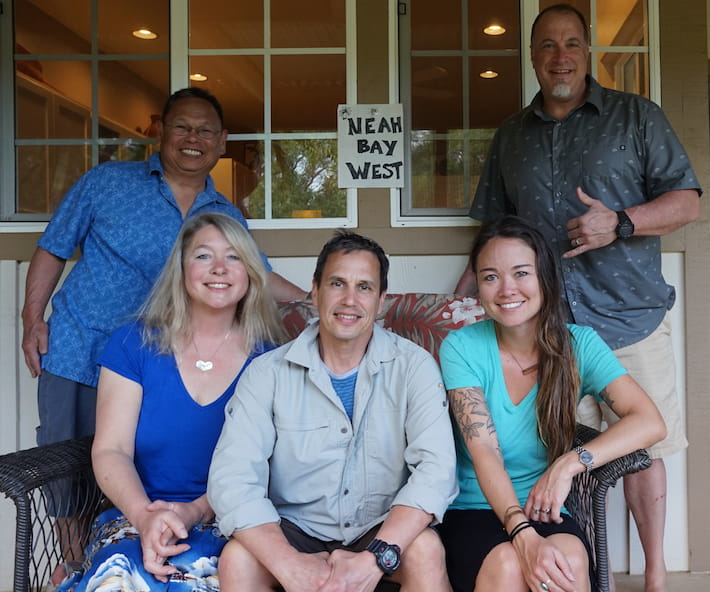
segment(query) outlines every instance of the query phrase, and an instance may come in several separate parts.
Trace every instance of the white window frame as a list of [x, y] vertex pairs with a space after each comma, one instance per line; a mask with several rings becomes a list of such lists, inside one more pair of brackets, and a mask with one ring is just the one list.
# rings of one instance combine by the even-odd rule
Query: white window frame
[[[648, 47], [630, 46], [596, 46], [596, 18], [597, 0], [590, 0], [591, 28], [591, 45], [590, 49], [591, 63], [590, 73], [597, 78], [597, 53], [618, 52], [649, 53], [649, 87], [650, 99], [660, 105], [661, 93], [660, 71], [659, 14], [658, 0], [646, 0], [648, 21]], [[535, 73], [532, 67], [530, 51], [530, 30], [533, 22], [539, 11], [539, 3], [535, 1], [520, 0], [521, 40], [522, 108], [530, 103], [539, 89]], [[392, 227], [450, 227], [473, 226], [478, 224], [466, 215], [418, 216], [406, 215], [402, 213], [402, 190], [396, 188], [390, 190], [390, 223]], [[401, 0], [390, 0], [389, 12], [390, 22], [389, 41], [390, 53], [389, 57], [390, 71], [394, 73], [390, 81], [390, 96], [395, 101], [399, 100], [399, 88], [408, 88], [409, 79], [403, 79], [400, 86], [400, 76], [406, 65], [401, 64], [401, 54], [399, 50], [400, 34], [398, 29], [399, 17], [398, 6]], [[405, 183], [410, 183], [409, 168], [410, 146], [405, 142]]]
[[[265, 73], [265, 105], [270, 105], [270, 59], [271, 55], [344, 54], [346, 61], [346, 103], [357, 103], [357, 45], [356, 0], [345, 0], [346, 35], [345, 48], [331, 48], [273, 49], [268, 46], [269, 2], [264, 2], [265, 47], [263, 51], [245, 50], [217, 50], [189, 49], [188, 44], [189, 0], [170, 0], [170, 49], [169, 60], [171, 93], [189, 85], [189, 57], [204, 55], [264, 55]], [[45, 214], [17, 214], [16, 207], [14, 65], [14, 37], [13, 0], [6, 0], [3, 4], [3, 14], [0, 20], [0, 102], [4, 107], [0, 112], [0, 233], [17, 232], [43, 232], [47, 223]], [[250, 228], [257, 229], [357, 227], [357, 189], [350, 188], [346, 190], [346, 216], [337, 218], [261, 219], [248, 219]], [[271, 211], [271, 140], [314, 139], [337, 139], [337, 132], [289, 133], [274, 133], [270, 131], [271, 119], [270, 110], [265, 110], [265, 133], [253, 134], [229, 134], [228, 141], [264, 140], [265, 152], [264, 158], [265, 168], [264, 176], [267, 217]], [[29, 144], [91, 145], [96, 153], [101, 141], [83, 140], [37, 140], [22, 142]], [[64, 56], [52, 54], [51, 59], [77, 59], [76, 55]], [[91, 80], [94, 87], [99, 83], [95, 73]], [[79, 56], [79, 59], [103, 59], [92, 56]], [[336, 122], [336, 108], [334, 108], [332, 121]], [[97, 105], [92, 105], [93, 113], [98, 112]]]
[[[346, 100], [348, 104], [357, 102], [357, 45], [356, 0], [345, 0], [346, 37], [344, 48], [271, 48], [269, 30], [270, 17], [268, 0], [264, 0], [264, 34], [265, 46], [263, 51], [232, 49], [228, 50], [188, 49], [188, 10], [189, 0], [172, 0], [171, 7], [174, 11], [177, 22], [171, 23], [171, 39], [175, 39], [175, 45], [171, 46], [171, 54], [183, 58], [171, 64], [171, 93], [186, 85], [189, 80], [189, 57], [223, 55], [264, 55], [264, 106], [271, 105], [270, 58], [276, 55], [291, 55], [344, 54], [346, 61]], [[357, 188], [346, 188], [346, 216], [333, 218], [304, 218], [278, 219], [270, 218], [272, 198], [271, 184], [272, 174], [271, 140], [316, 139], [337, 140], [337, 132], [287, 133], [276, 133], [271, 131], [271, 110], [264, 110], [264, 133], [229, 134], [228, 141], [242, 141], [255, 140], [264, 142], [265, 219], [248, 219], [250, 229], [291, 229], [349, 227], [357, 227]], [[336, 110], [334, 109], [332, 121], [336, 122]], [[181, 35], [174, 35], [178, 29]]]

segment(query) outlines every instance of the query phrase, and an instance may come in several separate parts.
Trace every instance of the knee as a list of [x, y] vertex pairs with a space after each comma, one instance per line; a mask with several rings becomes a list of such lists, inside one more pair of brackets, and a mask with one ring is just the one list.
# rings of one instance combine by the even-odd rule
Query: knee
[[261, 565], [247, 549], [234, 539], [231, 539], [225, 546], [220, 555], [218, 563], [218, 573], [222, 589], [229, 589], [228, 583], [239, 579], [255, 577], [261, 569]]
[[512, 544], [501, 544], [494, 548], [486, 559], [494, 560], [494, 563], [500, 576], [503, 581], [518, 581], [523, 579], [519, 556]]
[[580, 541], [579, 548], [572, 549], [572, 552], [567, 553], [567, 560], [574, 575], [576, 580], [580, 582], [589, 578], [589, 564], [586, 549]]
[[417, 572], [429, 575], [438, 574], [446, 574], [445, 554], [443, 545], [437, 533], [432, 528], [427, 528], [419, 534], [409, 546], [402, 557], [401, 569], [403, 574]]

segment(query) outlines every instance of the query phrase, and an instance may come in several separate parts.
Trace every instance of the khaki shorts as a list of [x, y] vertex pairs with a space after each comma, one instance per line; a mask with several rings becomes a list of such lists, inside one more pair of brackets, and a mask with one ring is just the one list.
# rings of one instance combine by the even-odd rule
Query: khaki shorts
[[[687, 447], [688, 443], [684, 431], [680, 410], [680, 404], [675, 387], [675, 366], [672, 346], [669, 314], [666, 315], [662, 323], [651, 335], [637, 343], [614, 351], [616, 356], [629, 373], [649, 395], [658, 408], [666, 423], [667, 437], [648, 449], [650, 457], [654, 459], [669, 456]], [[591, 396], [584, 396], [577, 409], [577, 422], [599, 429], [603, 420], [611, 425], [620, 419], [605, 403], [600, 403]]]

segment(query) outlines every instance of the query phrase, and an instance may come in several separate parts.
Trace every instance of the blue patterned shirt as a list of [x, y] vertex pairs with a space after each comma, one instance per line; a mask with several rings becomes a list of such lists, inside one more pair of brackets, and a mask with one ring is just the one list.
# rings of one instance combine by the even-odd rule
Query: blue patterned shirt
[[487, 162], [470, 211], [470, 217], [489, 222], [511, 212], [523, 217], [540, 230], [560, 257], [570, 322], [595, 328], [613, 350], [641, 341], [656, 329], [675, 301], [675, 289], [665, 282], [661, 270], [660, 236], [637, 236], [563, 260], [561, 254], [572, 248], [567, 235], [566, 222], [588, 210], [575, 196], [578, 185], [588, 194], [616, 211], [644, 203], [672, 190], [692, 189], [701, 191], [687, 155], [660, 108], [642, 97], [601, 87], [589, 76], [587, 100], [560, 122], [542, 111], [542, 98], [539, 93], [528, 107], [502, 124], [493, 140]]
[[[53, 374], [91, 386], [97, 385], [98, 369], [96, 362], [112, 332], [130, 319], [147, 296], [166, 260], [184, 220], [173, 194], [164, 177], [159, 155], [154, 153], [146, 162], [108, 162], [91, 169], [67, 192], [38, 243], [40, 247], [61, 258], [69, 259], [79, 247], [81, 255], [52, 301], [52, 313], [49, 319], [49, 350], [42, 360], [42, 367]], [[187, 217], [206, 211], [220, 212], [231, 216], [247, 227], [240, 210], [216, 190], [212, 179], [208, 177], [204, 190], [197, 195]], [[262, 254], [267, 270], [272, 269]]]

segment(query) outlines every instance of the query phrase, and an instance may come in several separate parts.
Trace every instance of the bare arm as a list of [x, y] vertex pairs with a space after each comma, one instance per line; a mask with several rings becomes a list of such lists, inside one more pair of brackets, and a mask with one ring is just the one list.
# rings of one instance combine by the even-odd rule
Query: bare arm
[[331, 570], [325, 555], [301, 553], [289, 544], [278, 524], [273, 522], [264, 524], [232, 533], [232, 538], [238, 542], [282, 585], [286, 592], [315, 592], [327, 581]]
[[[341, 550], [336, 550], [330, 555], [328, 562], [332, 569], [331, 575], [328, 581], [322, 588], [321, 592], [340, 591], [366, 591], [370, 592], [375, 589], [383, 574], [376, 562], [375, 555], [366, 550], [357, 553]], [[394, 505], [379, 529], [375, 538], [382, 540], [390, 544], [395, 544], [399, 546], [403, 556], [409, 546], [428, 526], [433, 519], [432, 515], [414, 507], [399, 505]]]
[[269, 273], [269, 281], [271, 294], [277, 302], [285, 302], [305, 299], [308, 293], [277, 273], [273, 271]]
[[[482, 390], [479, 386], [449, 390], [451, 411], [463, 437], [474, 464], [477, 479], [488, 502], [509, 533], [526, 521], [526, 516], [513, 510], [519, 503], [511, 480], [506, 470], [495, 427]], [[539, 589], [539, 582], [553, 581], [557, 587], [567, 592], [574, 590], [574, 578], [568, 561], [559, 549], [547, 539], [539, 536], [533, 528], [522, 528], [511, 542], [517, 553], [523, 575], [531, 590]], [[540, 513], [536, 513], [532, 518], [537, 519]]]
[[[625, 209], [634, 225], [634, 236], [661, 236], [670, 233], [699, 218], [700, 214], [700, 198], [696, 190], [679, 190], [665, 193], [646, 203]], [[606, 207], [602, 202], [591, 197], [577, 187], [577, 196], [589, 209], [584, 215], [570, 220], [567, 224], [568, 236], [574, 248], [564, 254], [565, 257], [572, 257], [587, 251], [605, 246], [616, 240], [616, 227], [619, 221], [616, 212]], [[580, 241], [579, 246], [575, 241]]]
[[164, 564], [164, 559], [189, 549], [187, 544], [174, 544], [178, 539], [185, 538], [193, 525], [210, 518], [212, 514], [204, 495], [190, 503], [158, 501], [151, 503], [135, 468], [134, 459], [134, 441], [142, 400], [142, 389], [141, 385], [103, 367], [100, 373], [98, 388], [96, 434], [92, 450], [92, 461], [98, 484], [107, 496], [123, 513], [140, 534], [145, 568], [163, 581], [176, 569], [172, 566]]
[[31, 260], [26, 280], [25, 300], [22, 312], [23, 332], [22, 347], [26, 364], [32, 376], [36, 378], [41, 372], [40, 354], [47, 354], [48, 342], [48, 326], [44, 318], [47, 305], [67, 262], [38, 246]]
[[678, 190], [665, 193], [647, 203], [629, 208], [625, 210], [633, 222], [635, 227], [634, 234], [642, 236], [660, 236], [668, 234], [699, 218], [701, 213], [700, 196], [696, 190]]
[[[599, 466], [639, 449], [648, 447], [665, 437], [666, 433], [664, 421], [655, 405], [643, 390], [630, 375], [623, 375], [611, 382], [601, 393], [602, 397], [609, 406], [621, 419], [583, 447], [594, 456], [594, 465]], [[586, 470], [579, 460], [576, 452], [570, 451], [556, 459], [532, 489], [526, 503], [526, 511], [533, 507], [552, 507], [551, 520], [559, 520], [559, 508], [566, 498], [570, 488], [561, 486], [575, 475]]]
[[518, 499], [506, 470], [495, 427], [482, 391], [479, 387], [471, 387], [449, 390], [449, 396], [452, 415], [463, 437], [474, 464], [476, 474], [482, 490], [492, 508], [502, 523], [506, 509], [518, 504]]
[[470, 259], [469, 260], [455, 288], [455, 294], [462, 296], [476, 296], [477, 292], [477, 288], [475, 274], [474, 274]]

